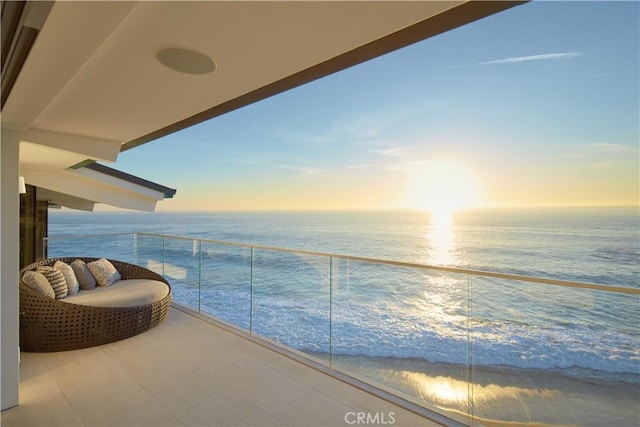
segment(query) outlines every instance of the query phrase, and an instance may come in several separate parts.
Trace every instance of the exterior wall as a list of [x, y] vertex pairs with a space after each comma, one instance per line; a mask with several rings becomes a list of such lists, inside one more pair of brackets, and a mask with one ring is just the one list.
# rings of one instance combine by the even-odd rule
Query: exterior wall
[[17, 133], [2, 129], [0, 148], [0, 315], [1, 335], [0, 360], [1, 406], [2, 410], [18, 405], [19, 399], [19, 293], [18, 289], [19, 255], [19, 195], [18, 190], [19, 168], [19, 139]]

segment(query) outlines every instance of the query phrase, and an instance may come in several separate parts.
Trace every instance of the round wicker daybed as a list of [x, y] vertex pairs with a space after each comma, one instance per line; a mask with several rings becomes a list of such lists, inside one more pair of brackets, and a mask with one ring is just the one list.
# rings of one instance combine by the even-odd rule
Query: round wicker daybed
[[98, 307], [64, 302], [64, 299], [52, 299], [42, 295], [28, 287], [21, 279], [26, 271], [35, 270], [41, 266], [52, 266], [57, 261], [68, 263], [78, 259], [87, 263], [98, 260], [98, 258], [73, 257], [42, 260], [20, 270], [20, 351], [33, 352], [50, 352], [72, 350], [105, 344], [137, 335], [154, 327], [167, 317], [171, 299], [171, 287], [163, 277], [143, 267], [115, 260], [109, 260], [121, 275], [121, 280], [132, 279], [142, 279], [161, 282], [168, 286], [167, 295], [156, 301], [143, 305], [120, 307]]

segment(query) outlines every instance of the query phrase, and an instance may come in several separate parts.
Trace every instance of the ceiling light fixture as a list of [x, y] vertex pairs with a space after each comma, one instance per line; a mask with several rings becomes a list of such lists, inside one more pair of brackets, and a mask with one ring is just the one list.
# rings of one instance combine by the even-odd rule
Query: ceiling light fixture
[[198, 75], [211, 73], [215, 70], [216, 66], [215, 62], [207, 55], [196, 51], [182, 48], [166, 48], [157, 52], [156, 59], [165, 66], [175, 71], [188, 74]]

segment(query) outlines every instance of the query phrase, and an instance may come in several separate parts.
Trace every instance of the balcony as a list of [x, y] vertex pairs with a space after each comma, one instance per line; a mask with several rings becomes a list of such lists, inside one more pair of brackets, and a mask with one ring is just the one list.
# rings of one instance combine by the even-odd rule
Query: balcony
[[[637, 289], [502, 274], [190, 238], [145, 233], [121, 234], [47, 239], [49, 256], [102, 256], [137, 263], [164, 275], [173, 284], [175, 307], [168, 324], [202, 324], [190, 345], [178, 343], [165, 348], [187, 348], [185, 356], [170, 352], [122, 378], [145, 374], [151, 385], [142, 388], [165, 394], [163, 383], [153, 378], [169, 375], [168, 385], [191, 390], [175, 394], [189, 396], [204, 387], [215, 387], [205, 393], [204, 402], [215, 401], [236, 380], [223, 370], [223, 380], [192, 373], [214, 369], [220, 352], [218, 342], [238, 341], [238, 335], [268, 347], [311, 367], [311, 371], [271, 352], [265, 360], [251, 360], [268, 372], [275, 370], [288, 379], [301, 369], [308, 373], [297, 381], [321, 393], [320, 400], [299, 402], [304, 408], [269, 402], [268, 384], [276, 384], [267, 376], [248, 387], [241, 374], [236, 386], [263, 391], [253, 395], [252, 405], [274, 417], [270, 422], [246, 417], [254, 413], [238, 409], [246, 399], [237, 396], [228, 406], [228, 424], [323, 425], [345, 425], [346, 408], [370, 415], [396, 413], [395, 425], [429, 422], [409, 410], [448, 426], [505, 423], [537, 423], [545, 425], [637, 425], [637, 406], [640, 387], [637, 320], [640, 309]], [[160, 398], [169, 419], [186, 425], [201, 424], [209, 409], [186, 398], [174, 407]], [[165, 326], [152, 334], [167, 333], [152, 344], [150, 333], [118, 344], [106, 354], [127, 353], [128, 342], [137, 342], [141, 353], [162, 353], [160, 342], [181, 334]], [[321, 383], [343, 380], [366, 390], [365, 397], [351, 398], [340, 393], [323, 393], [303, 378], [321, 376]], [[38, 370], [30, 366], [56, 366], [55, 358], [42, 362], [47, 355], [22, 355], [27, 371]], [[265, 352], [263, 348], [242, 341], [240, 353]], [[406, 411], [368, 396], [369, 392], [404, 406]], [[298, 414], [286, 417], [276, 408], [280, 406]], [[365, 406], [349, 405], [364, 399], [371, 403]], [[305, 418], [313, 411], [327, 418]], [[153, 420], [112, 421], [136, 424]], [[231, 332], [221, 337], [219, 327]], [[143, 365], [144, 357], [133, 363]]]
[[2, 426], [139, 426], [144, 425], [155, 426], [343, 426], [363, 413], [389, 421], [393, 418], [395, 425], [414, 426], [437, 425], [422, 417], [258, 344], [221, 326], [178, 309], [172, 309], [166, 321], [147, 333], [122, 341], [102, 346], [61, 353], [21, 353], [21, 405], [2, 413]]

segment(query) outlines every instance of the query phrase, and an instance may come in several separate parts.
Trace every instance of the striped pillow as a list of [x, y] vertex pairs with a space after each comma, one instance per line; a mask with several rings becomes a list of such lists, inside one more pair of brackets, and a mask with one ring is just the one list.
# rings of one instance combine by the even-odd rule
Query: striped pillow
[[60, 299], [65, 297], [68, 293], [68, 289], [67, 285], [66, 280], [62, 272], [56, 268], [45, 266], [41, 266], [36, 269], [36, 271], [42, 273], [46, 277], [54, 291], [56, 299]]
[[72, 267], [68, 264], [61, 261], [56, 261], [53, 267], [61, 271], [65, 278], [67, 284], [68, 290], [68, 295], [78, 294], [79, 288], [79, 282]]

